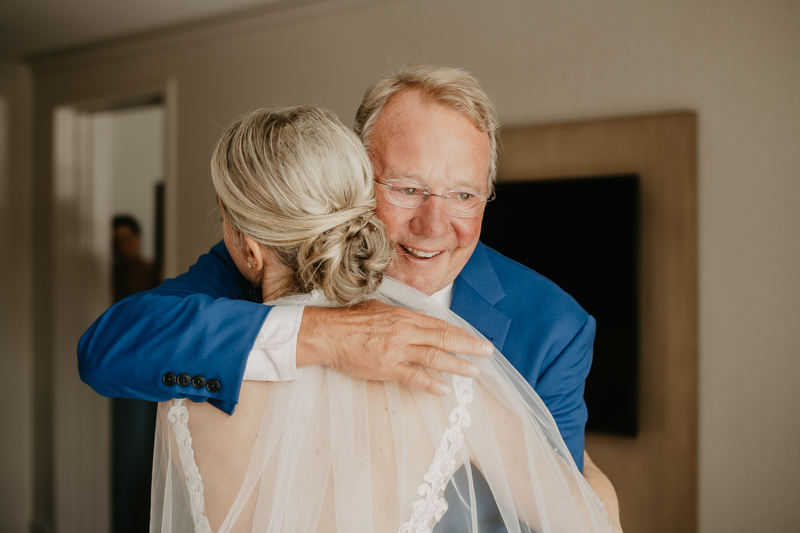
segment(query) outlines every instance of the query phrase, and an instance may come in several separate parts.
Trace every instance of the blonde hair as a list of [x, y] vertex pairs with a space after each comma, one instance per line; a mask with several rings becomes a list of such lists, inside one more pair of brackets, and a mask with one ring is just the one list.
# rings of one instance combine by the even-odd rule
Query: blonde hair
[[359, 139], [329, 111], [313, 106], [297, 106], [270, 110], [261, 109], [238, 118], [225, 132], [214, 148], [211, 164], [212, 180], [232, 228], [268, 248], [293, 273], [287, 290], [300, 292], [322, 289], [328, 299], [344, 304], [360, 300], [379, 288], [383, 273], [391, 260], [392, 246], [386, 225], [376, 217], [371, 163]]
[[495, 109], [488, 95], [473, 76], [463, 69], [425, 65], [406, 65], [396, 74], [387, 76], [379, 80], [367, 89], [356, 115], [354, 130], [371, 156], [372, 154], [371, 134], [383, 109], [395, 95], [406, 90], [417, 90], [428, 100], [455, 110], [470, 118], [479, 130], [488, 135], [490, 148], [490, 162], [487, 190], [491, 190], [496, 178], [500, 125]]

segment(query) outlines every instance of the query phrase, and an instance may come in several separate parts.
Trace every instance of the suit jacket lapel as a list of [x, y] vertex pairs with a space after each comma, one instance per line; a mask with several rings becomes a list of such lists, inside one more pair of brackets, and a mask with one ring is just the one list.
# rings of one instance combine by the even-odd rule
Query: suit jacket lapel
[[479, 242], [469, 261], [456, 279], [451, 306], [451, 310], [459, 315], [477, 329], [501, 351], [512, 320], [493, 306], [506, 296], [501, 283], [487, 256], [485, 246]]

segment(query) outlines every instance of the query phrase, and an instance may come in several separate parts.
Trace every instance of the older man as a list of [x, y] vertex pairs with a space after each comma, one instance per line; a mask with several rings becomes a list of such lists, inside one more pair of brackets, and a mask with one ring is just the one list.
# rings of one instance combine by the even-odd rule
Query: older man
[[[587, 415], [583, 398], [584, 381], [591, 363], [594, 321], [574, 300], [549, 281], [479, 243], [482, 214], [495, 177], [499, 125], [492, 104], [473, 77], [460, 70], [421, 66], [404, 69], [400, 74], [380, 80], [366, 92], [355, 124], [373, 162], [379, 215], [386, 222], [398, 250], [388, 273], [449, 306], [485, 335], [528, 380], [548, 406], [579, 468], [584, 468], [584, 427]], [[348, 309], [274, 308], [254, 304], [258, 297], [238, 271], [224, 245], [218, 244], [186, 273], [148, 293], [134, 296], [109, 309], [85, 334], [79, 346], [80, 376], [100, 394], [161, 401], [179, 396], [207, 402], [233, 413], [242, 379], [276, 381], [296, 378], [301, 367], [321, 363], [358, 377], [381, 380], [396, 379], [418, 389], [445, 395], [449, 387], [416, 366], [470, 375], [476, 368], [446, 352], [486, 355], [486, 346], [462, 331], [434, 319], [374, 302]], [[616, 499], [611, 485], [590, 462], [585, 475], [616, 517]]]

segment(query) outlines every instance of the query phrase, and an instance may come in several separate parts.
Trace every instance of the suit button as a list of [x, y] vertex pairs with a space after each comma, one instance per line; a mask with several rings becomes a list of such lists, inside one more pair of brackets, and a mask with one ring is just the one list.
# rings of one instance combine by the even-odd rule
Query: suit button
[[220, 382], [216, 379], [209, 379], [206, 384], [206, 387], [208, 391], [214, 393], [220, 390], [221, 386]]
[[192, 386], [197, 389], [200, 389], [204, 387], [206, 383], [206, 379], [201, 375], [196, 375], [192, 380]]
[[177, 379], [175, 374], [171, 372], [168, 372], [164, 374], [162, 378], [162, 382], [167, 386], [171, 386], [175, 384]]
[[188, 374], [184, 373], [177, 375], [177, 384], [182, 387], [184, 387], [188, 386], [191, 382], [191, 378]]

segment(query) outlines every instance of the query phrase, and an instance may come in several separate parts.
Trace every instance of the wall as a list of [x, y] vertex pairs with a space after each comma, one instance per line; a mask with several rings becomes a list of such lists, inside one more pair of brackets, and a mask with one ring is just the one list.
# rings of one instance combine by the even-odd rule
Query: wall
[[[481, 78], [496, 101], [503, 124], [507, 126], [687, 109], [698, 112], [700, 125], [700, 525], [700, 532], [790, 531], [800, 522], [800, 419], [795, 412], [800, 400], [800, 333], [800, 267], [800, 178], [800, 60], [800, 4], [786, 0], [681, 2], [628, 0], [551, 2], [536, 0], [347, 1], [346, 7], [291, 11], [265, 10], [262, 15], [198, 25], [34, 59], [37, 84], [37, 219], [37, 236], [47, 243], [50, 109], [56, 104], [83, 101], [174, 81], [178, 105], [175, 116], [177, 181], [172, 193], [177, 209], [177, 266], [183, 271], [220, 236], [204, 220], [215, 201], [208, 171], [210, 149], [224, 126], [236, 115], [263, 105], [310, 102], [325, 105], [350, 124], [364, 89], [389, 67], [411, 60], [465, 67]], [[38, 305], [44, 305], [46, 286], [39, 288]]]
[[32, 325], [32, 262], [33, 252], [31, 238], [31, 174], [30, 170], [32, 143], [31, 133], [32, 79], [28, 68], [21, 64], [0, 63], [0, 251], [0, 362], [4, 376], [0, 392], [0, 429], [0, 514], [1, 519], [0, 531], [17, 532], [27, 531], [32, 517], [33, 485], [33, 389], [34, 379]]

